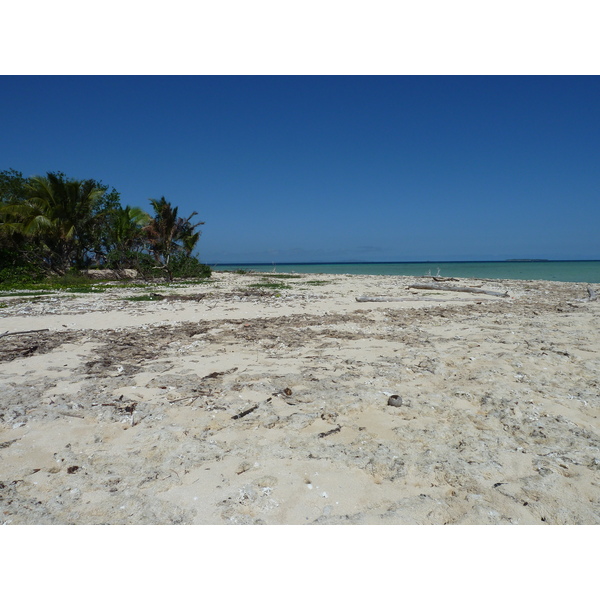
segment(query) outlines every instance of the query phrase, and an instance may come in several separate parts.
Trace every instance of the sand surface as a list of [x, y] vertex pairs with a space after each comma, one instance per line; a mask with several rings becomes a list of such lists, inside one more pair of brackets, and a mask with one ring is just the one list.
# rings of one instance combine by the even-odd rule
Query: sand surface
[[[585, 283], [462, 280], [448, 283], [510, 293], [506, 298], [471, 293], [406, 289], [409, 284], [432, 280], [387, 276], [303, 275], [295, 279], [272, 279], [290, 289], [250, 287], [264, 281], [263, 275], [216, 273], [209, 284], [155, 288], [162, 297], [150, 302], [127, 299], [148, 290], [115, 289], [102, 293], [0, 298], [0, 333], [44, 329], [49, 331], [0, 337], [0, 524], [600, 524], [600, 301], [589, 302]], [[395, 296], [411, 300], [394, 302], [356, 302], [358, 296]]]

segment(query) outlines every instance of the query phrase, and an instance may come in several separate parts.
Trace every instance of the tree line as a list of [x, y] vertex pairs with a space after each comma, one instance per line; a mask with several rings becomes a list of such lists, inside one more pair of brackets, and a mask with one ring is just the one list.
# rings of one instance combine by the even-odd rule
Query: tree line
[[152, 213], [128, 205], [122, 206], [119, 192], [95, 179], [80, 180], [69, 178], [62, 172], [49, 172], [44, 176], [23, 177], [22, 173], [13, 169], [0, 171], [0, 282], [34, 281], [50, 276], [62, 276], [73, 270], [79, 271], [92, 268], [135, 269], [146, 279], [163, 276], [171, 281], [176, 277], [197, 277], [210, 276], [210, 268], [199, 261], [193, 254], [200, 236], [198, 229], [204, 222], [193, 222], [196, 211], [186, 218], [179, 216], [179, 210], [164, 198], [150, 200]]

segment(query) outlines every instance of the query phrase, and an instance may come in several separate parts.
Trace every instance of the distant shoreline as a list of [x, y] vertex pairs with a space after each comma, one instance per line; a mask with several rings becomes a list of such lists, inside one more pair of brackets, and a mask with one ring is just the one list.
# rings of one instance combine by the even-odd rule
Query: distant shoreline
[[279, 262], [275, 261], [267, 262], [241, 262], [219, 263], [208, 263], [212, 266], [231, 266], [254, 265], [258, 266], [289, 265], [334, 265], [363, 264], [367, 265], [388, 264], [450, 264], [489, 263], [524, 262], [550, 262], [554, 263], [589, 262], [599, 262], [600, 258], [596, 259], [514, 259], [492, 260], [439, 260], [417, 261], [307, 261], [301, 262], [297, 261], [291, 262]]
[[510, 259], [499, 261], [432, 261], [410, 262], [323, 262], [295, 263], [289, 262], [273, 263], [225, 263], [210, 266], [216, 271], [238, 270], [277, 273], [289, 272], [300, 273], [317, 273], [371, 275], [406, 276], [420, 277], [425, 276], [488, 279], [506, 279], [559, 281], [600, 283], [600, 260], [580, 260]]

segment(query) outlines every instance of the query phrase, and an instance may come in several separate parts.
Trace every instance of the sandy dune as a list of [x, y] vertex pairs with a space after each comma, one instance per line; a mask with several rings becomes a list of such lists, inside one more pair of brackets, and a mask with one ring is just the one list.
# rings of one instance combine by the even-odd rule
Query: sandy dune
[[[600, 524], [600, 302], [589, 302], [585, 284], [521, 281], [461, 281], [457, 284], [510, 293], [508, 299], [469, 293], [407, 289], [414, 277], [312, 275], [270, 280], [290, 288], [250, 287], [264, 281], [262, 276], [216, 273], [209, 284], [155, 289], [163, 298], [139, 303], [128, 298], [148, 291], [116, 288], [103, 293], [0, 298], [0, 332], [45, 331], [0, 337], [0, 523], [25, 524]], [[390, 296], [412, 298], [404, 302], [356, 302], [358, 296]]]

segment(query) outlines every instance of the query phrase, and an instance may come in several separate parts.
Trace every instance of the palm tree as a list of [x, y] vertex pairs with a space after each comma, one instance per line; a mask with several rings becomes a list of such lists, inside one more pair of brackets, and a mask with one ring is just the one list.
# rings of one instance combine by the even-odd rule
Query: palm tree
[[187, 257], [189, 257], [193, 251], [200, 237], [201, 232], [197, 232], [193, 233], [189, 232], [191, 233], [185, 235], [182, 239], [182, 243], [183, 249]]
[[131, 251], [143, 241], [143, 237], [144, 227], [150, 222], [151, 218], [146, 212], [137, 207], [132, 207], [128, 206], [118, 208], [111, 213], [110, 220], [112, 241], [116, 249], [123, 251]]
[[93, 233], [93, 226], [97, 216], [95, 210], [105, 190], [93, 180], [81, 180], [68, 179], [61, 173], [47, 173], [46, 177], [37, 176], [30, 178], [25, 185], [26, 197], [23, 201], [5, 206], [2, 211], [10, 215], [10, 229], [34, 239], [40, 243], [45, 264], [52, 271], [63, 274], [76, 263], [82, 263]]
[[179, 252], [185, 252], [189, 257], [200, 236], [200, 232], [193, 231], [205, 222], [199, 222], [193, 225], [190, 220], [198, 214], [194, 212], [187, 218], [178, 217], [178, 207], [174, 207], [162, 196], [160, 200], [150, 199], [155, 215], [145, 228], [149, 244], [156, 261], [166, 270], [169, 280], [173, 279], [170, 261], [172, 255]]
[[152, 217], [140, 208], [127, 206], [123, 207], [119, 206], [108, 210], [103, 214], [103, 226], [96, 255], [105, 259], [110, 268], [136, 268], [139, 258], [138, 254], [143, 248], [146, 239], [144, 228], [150, 221]]

